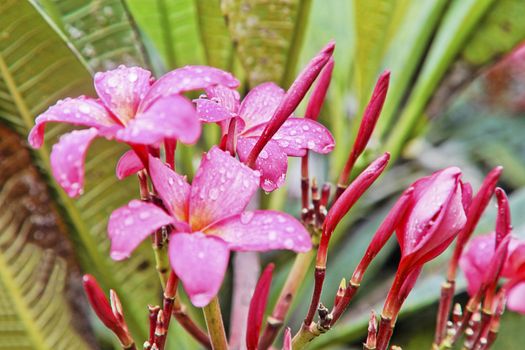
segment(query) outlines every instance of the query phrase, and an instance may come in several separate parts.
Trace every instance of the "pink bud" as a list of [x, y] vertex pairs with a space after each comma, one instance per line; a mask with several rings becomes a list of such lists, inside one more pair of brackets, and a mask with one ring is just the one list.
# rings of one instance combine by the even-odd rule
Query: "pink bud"
[[342, 172], [339, 182], [340, 185], [345, 185], [348, 181], [352, 169], [358, 157], [361, 155], [369, 141], [381, 112], [386, 96], [388, 89], [390, 77], [390, 71], [386, 70], [380, 76], [377, 82], [370, 100], [364, 112], [363, 118], [360, 125], [357, 136], [346, 164]]
[[274, 268], [274, 264], [270, 263], [262, 273], [256, 286], [251, 300], [249, 309], [247, 322], [246, 345], [248, 350], [256, 350], [259, 342], [259, 335], [263, 319], [271, 284], [273, 270]]
[[328, 245], [331, 235], [340, 221], [363, 194], [381, 174], [387, 166], [390, 156], [391, 155], [387, 152], [370, 164], [345, 190], [339, 198], [338, 198], [330, 209], [327, 215], [323, 226], [323, 230], [319, 246], [317, 257], [317, 266], [325, 266], [326, 262], [326, 257]]
[[330, 42], [317, 56], [312, 59], [308, 65], [299, 75], [288, 90], [280, 104], [275, 111], [274, 114], [266, 126], [261, 135], [252, 149], [247, 159], [246, 164], [252, 168], [258, 156], [264, 147], [297, 107], [321, 71], [333, 54], [335, 46], [335, 42]]
[[310, 119], [317, 120], [322, 106], [326, 96], [330, 83], [334, 66], [334, 61], [332, 57], [323, 69], [311, 95], [306, 110], [305, 117]]
[[396, 227], [408, 208], [413, 191], [412, 186], [404, 192], [392, 208], [374, 235], [366, 251], [357, 268], [356, 268], [352, 277], [352, 282], [358, 285], [361, 281], [364, 273], [371, 262], [383, 247], [386, 243], [393, 233]]
[[510, 233], [512, 229], [511, 225], [511, 221], [509, 204], [508, 199], [506, 195], [504, 190], [500, 188], [496, 188], [495, 193], [496, 193], [498, 209], [498, 213], [496, 221], [496, 226], [495, 230], [496, 234], [496, 246], [498, 246], [502, 239]]
[[411, 203], [404, 217], [396, 229], [396, 233], [401, 249], [402, 258], [400, 264], [400, 269], [406, 269], [422, 265], [442, 253], [450, 244], [464, 226], [466, 221], [463, 197], [464, 193], [464, 186], [461, 180], [461, 170], [456, 167], [450, 167], [434, 173], [415, 182], [412, 186], [414, 188]]
[[467, 220], [463, 230], [459, 233], [452, 259], [451, 258], [448, 274], [448, 280], [453, 281], [455, 278], [457, 264], [465, 245], [472, 234], [482, 214], [486, 208], [494, 192], [497, 183], [503, 169], [502, 167], [498, 166], [490, 171], [485, 178], [478, 192], [468, 207], [467, 214]]
[[114, 333], [119, 339], [123, 346], [130, 346], [133, 342], [123, 318], [121, 305], [115, 292], [111, 290], [111, 306], [103, 291], [93, 276], [87, 274], [83, 276], [83, 286], [91, 306], [102, 323]]

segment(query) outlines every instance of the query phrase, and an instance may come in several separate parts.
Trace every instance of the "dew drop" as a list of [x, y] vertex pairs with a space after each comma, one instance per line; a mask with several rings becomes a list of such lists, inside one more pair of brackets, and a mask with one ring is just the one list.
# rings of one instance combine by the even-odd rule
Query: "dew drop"
[[128, 76], [128, 78], [129, 82], [133, 83], [133, 82], [137, 81], [138, 77], [138, 76], [135, 72], [131, 72]]
[[129, 226], [133, 225], [134, 221], [132, 217], [129, 217], [125, 219], [124, 224], [125, 226]]
[[268, 157], [268, 153], [264, 150], [263, 149], [260, 153], [259, 157], [263, 159], [267, 159]]
[[286, 232], [291, 233], [295, 231], [295, 229], [291, 226], [286, 227]]
[[277, 232], [273, 230], [272, 230], [268, 232], [268, 239], [271, 241], [273, 241], [277, 239]]
[[292, 249], [294, 245], [294, 243], [292, 239], [287, 239], [284, 241], [284, 245], [286, 249]]
[[81, 104], [79, 107], [79, 111], [82, 113], [86, 114], [90, 112], [90, 107], [86, 104]]
[[310, 150], [311, 149], [315, 148], [316, 145], [314, 141], [311, 140], [307, 142], [307, 146]]
[[254, 213], [250, 211], [245, 211], [247, 212], [243, 212], [240, 217], [240, 220], [242, 224], [249, 224], [252, 219], [254, 215]]
[[139, 214], [139, 218], [143, 220], [148, 219], [150, 217], [150, 213], [148, 212], [142, 212]]
[[168, 180], [168, 184], [171, 186], [175, 185], [174, 184], [174, 179], [170, 177]]
[[214, 188], [212, 188], [211, 190], [210, 188], [209, 194], [209, 198], [214, 201], [218, 199], [218, 195], [219, 193], [218, 189]]
[[135, 201], [131, 201], [128, 206], [130, 207], [128, 208], [136, 208], [140, 207], [141, 203], [140, 201], [134, 200]]
[[113, 88], [117, 86], [118, 82], [116, 78], [113, 76], [112, 76], [108, 78], [107, 83], [109, 87], [113, 87]]

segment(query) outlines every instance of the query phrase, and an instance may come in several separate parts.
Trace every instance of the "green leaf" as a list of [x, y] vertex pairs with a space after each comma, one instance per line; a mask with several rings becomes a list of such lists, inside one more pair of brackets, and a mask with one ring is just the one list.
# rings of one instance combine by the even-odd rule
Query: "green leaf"
[[[68, 42], [37, 7], [26, 1], [2, 1], [0, 8], [0, 83], [0, 121], [7, 124], [25, 138], [36, 116], [61, 97], [93, 94], [91, 77], [87, 68]], [[97, 277], [106, 289], [113, 287], [121, 297], [129, 326], [139, 340], [145, 339], [147, 330], [147, 303], [155, 304], [159, 302], [160, 288], [157, 277], [152, 268], [154, 264], [151, 252], [144, 253], [145, 246], [125, 262], [115, 263], [109, 259], [109, 243], [106, 232], [106, 222], [111, 211], [124, 204], [137, 192], [136, 185], [129, 181], [119, 183], [114, 174], [114, 167], [118, 158], [127, 148], [123, 145], [101, 141], [95, 143], [88, 155], [86, 166], [86, 186], [84, 196], [77, 200], [71, 200], [52, 178], [49, 182], [54, 190], [66, 221], [71, 229], [70, 234], [75, 241], [83, 268]], [[48, 127], [45, 146], [34, 152], [34, 158], [45, 174], [51, 174], [49, 159], [49, 146], [57, 136], [67, 130], [63, 125], [55, 124]], [[110, 188], [113, 195], [107, 195]]]
[[354, 22], [356, 35], [355, 36], [356, 44], [354, 66], [354, 76], [356, 83], [356, 92], [358, 96], [359, 107], [362, 111], [370, 94], [372, 85], [376, 78], [380, 63], [385, 50], [388, 29], [392, 18], [392, 14], [396, 6], [397, 0], [354, 0]]
[[44, 8], [48, 12], [55, 22], [82, 55], [93, 70], [106, 70], [114, 68], [120, 64], [144, 66], [145, 62], [141, 45], [136, 31], [131, 20], [125, 4], [122, 0], [40, 0]]
[[198, 13], [199, 26], [200, 36], [203, 43], [207, 66], [208, 65], [231, 71], [233, 67], [234, 52], [232, 43], [225, 20], [222, 14], [219, 1], [196, 0]]
[[16, 133], [0, 125], [0, 157], [2, 161], [2, 170], [0, 176], [0, 256], [0, 345], [10, 349], [91, 349], [95, 345], [92, 331], [79, 308], [85, 309], [88, 305], [80, 288], [81, 278], [75, 259], [71, 243], [67, 238], [64, 226], [52, 202], [43, 180], [31, 162], [30, 154], [24, 147], [23, 141]]
[[[432, 115], [442, 111], [448, 99], [459, 86], [473, 77], [475, 72], [482, 65], [490, 63], [495, 57], [509, 50], [517, 43], [525, 38], [519, 18], [525, 11], [525, 3], [515, 0], [494, 1], [490, 0], [480, 1], [459, 1], [451, 3], [432, 43], [422, 69], [399, 120], [394, 127], [387, 140], [385, 148], [392, 152], [394, 158], [398, 157], [403, 145], [410, 136], [427, 107]], [[499, 44], [493, 43], [495, 41], [503, 41]], [[481, 32], [486, 32], [481, 38]]]
[[133, 17], [146, 38], [150, 40], [162, 58], [166, 70], [170, 70], [182, 65], [193, 64], [202, 64], [204, 61], [204, 55], [199, 32], [198, 25], [197, 10], [195, 1], [191, 0], [160, 0], [154, 1], [132, 0], [126, 0]]
[[266, 81], [280, 82], [285, 88], [292, 81], [295, 74], [295, 67], [297, 63], [308, 16], [311, 0], [298, 1], [294, 0], [270, 3], [241, 0], [226, 0], [221, 2], [222, 10], [227, 19], [228, 27], [240, 60], [246, 72], [250, 87]]

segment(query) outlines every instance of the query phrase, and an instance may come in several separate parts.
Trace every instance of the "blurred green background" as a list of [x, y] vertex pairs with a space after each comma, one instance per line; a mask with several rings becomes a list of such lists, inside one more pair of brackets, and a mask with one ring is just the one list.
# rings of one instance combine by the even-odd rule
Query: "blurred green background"
[[[146, 66], [157, 75], [186, 64], [206, 64], [232, 71], [242, 81], [241, 94], [260, 82], [274, 81], [287, 89], [300, 68], [331, 39], [336, 39], [334, 78], [320, 119], [333, 132], [338, 146], [328, 157], [313, 157], [311, 171], [321, 181], [335, 181], [346, 159], [375, 80], [384, 68], [392, 71], [388, 97], [371, 144], [358, 163], [359, 169], [382, 151], [389, 150], [396, 162], [350, 213], [333, 236], [323, 298], [331, 299], [342, 277], [348, 277], [396, 195], [417, 178], [445, 166], [458, 165], [464, 170], [464, 178], [477, 189], [484, 174], [495, 165], [505, 166], [501, 185], [511, 194], [514, 234], [525, 238], [525, 140], [525, 52], [519, 45], [525, 38], [525, 2], [521, 0], [47, 0], [1, 0], [0, 13], [0, 347], [15, 349], [111, 348], [116, 344], [88, 309], [82, 293], [80, 279], [82, 271], [94, 274], [106, 289], [115, 288], [122, 299], [129, 326], [140, 344], [147, 334], [146, 305], [160, 303], [160, 291], [150, 247], [146, 244], [129, 260], [117, 263], [109, 260], [106, 224], [110, 212], [138, 194], [134, 178], [119, 183], [114, 176], [115, 163], [126, 146], [99, 140], [87, 156], [85, 194], [78, 200], [69, 199], [50, 177], [49, 149], [66, 127], [57, 125], [48, 127], [46, 147], [36, 151], [29, 150], [25, 140], [35, 117], [58, 99], [81, 94], [94, 95], [91, 78], [95, 71], [111, 69], [121, 64]], [[310, 348], [360, 348], [370, 308], [380, 309], [398, 260], [396, 244], [393, 240], [375, 260], [351, 309], [335, 328], [315, 341]], [[393, 341], [407, 349], [430, 348], [446, 253], [427, 266], [406, 305]], [[299, 166], [296, 160], [290, 162], [287, 185], [274, 193], [261, 195], [261, 206], [299, 213]], [[521, 349], [525, 341], [525, 319], [507, 311], [495, 349]], [[179, 147], [178, 170], [192, 174], [194, 161], [218, 139], [218, 128], [207, 125], [198, 147]], [[294, 256], [284, 253], [262, 255], [263, 262], [271, 260], [278, 263], [269, 306], [275, 301]], [[312, 276], [310, 272], [295, 302], [290, 324], [297, 330], [311, 294]], [[168, 349], [198, 349], [196, 343], [172, 322]], [[491, 206], [478, 231], [484, 233], [493, 229], [495, 211]], [[227, 320], [231, 283], [228, 279], [222, 291], [224, 314]], [[464, 281], [460, 280], [458, 300], [465, 300]], [[188, 310], [201, 322], [199, 310]]]

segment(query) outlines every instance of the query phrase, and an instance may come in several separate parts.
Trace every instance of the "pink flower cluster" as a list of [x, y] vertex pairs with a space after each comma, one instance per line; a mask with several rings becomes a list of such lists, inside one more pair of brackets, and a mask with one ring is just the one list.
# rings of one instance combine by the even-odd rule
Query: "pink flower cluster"
[[[306, 252], [319, 240], [315, 268], [315, 283], [311, 303], [302, 328], [292, 340], [290, 330], [286, 332], [285, 349], [305, 344], [331, 328], [345, 310], [359, 287], [368, 266], [395, 231], [401, 254], [398, 270], [383, 307], [379, 329], [371, 319], [367, 347], [386, 350], [399, 312], [426, 263], [443, 253], [458, 238], [448, 273], [448, 289], [443, 291], [435, 343], [439, 346], [447, 333], [460, 332], [469, 319], [454, 323], [450, 332], [446, 330], [458, 262], [466, 274], [473, 305], [477, 308], [482, 300], [495, 312], [499, 303], [494, 299], [500, 276], [507, 279], [502, 288], [511, 310], [525, 313], [525, 243], [510, 237], [510, 211], [504, 190], [495, 189], [502, 168], [490, 171], [476, 196], [457, 167], [445, 168], [414, 182], [400, 197], [376, 232], [348, 284], [343, 279], [331, 312], [319, 303], [326, 272], [329, 242], [337, 225], [387, 167], [391, 154], [385, 153], [372, 162], [348, 185], [351, 171], [368, 144], [386, 98], [390, 77], [388, 70], [379, 77], [346, 164], [341, 174], [333, 202], [329, 204], [330, 187], [326, 186], [320, 199], [315, 182], [310, 188], [308, 176], [308, 152], [329, 153], [336, 146], [331, 132], [316, 120], [327, 91], [332, 72], [334, 43], [329, 43], [306, 67], [286, 92], [271, 81], [255, 87], [241, 100], [236, 88], [240, 84], [231, 74], [212, 67], [190, 66], [174, 70], [155, 81], [146, 69], [124, 66], [94, 76], [94, 84], [99, 98], [81, 97], [60, 101], [38, 117], [29, 136], [30, 146], [39, 147], [43, 144], [45, 125], [52, 121], [87, 127], [62, 136], [51, 152], [52, 172], [60, 185], [72, 198], [81, 195], [84, 183], [84, 162], [89, 145], [97, 136], [127, 144], [131, 149], [120, 158], [116, 170], [118, 179], [138, 173], [142, 200], [133, 200], [111, 214], [107, 225], [113, 260], [125, 260], [148, 237], [159, 238], [168, 245], [168, 256], [172, 272], [166, 288], [164, 310], [153, 314], [153, 318], [172, 313], [176, 286], [179, 280], [195, 306], [206, 307], [219, 292], [227, 269], [231, 252], [248, 251], [291, 250], [298, 253]], [[302, 157], [303, 210], [302, 223], [287, 213], [270, 210], [246, 210], [258, 189], [271, 192], [284, 184], [289, 157]], [[193, 144], [198, 141], [203, 123], [217, 123], [222, 131], [220, 142], [203, 154], [197, 171], [191, 183], [175, 170], [174, 158], [177, 142]], [[270, 265], [262, 275], [251, 303], [248, 318], [247, 348], [269, 348], [280, 327], [267, 327], [259, 338], [274, 266]], [[90, 300], [100, 318], [126, 344], [132, 344], [116, 295], [112, 294], [111, 306], [91, 276], [83, 281]], [[463, 250], [494, 191], [498, 199], [498, 217], [494, 234], [474, 238], [464, 254]], [[272, 315], [273, 320], [283, 321], [291, 304], [289, 294], [283, 293]], [[295, 110], [317, 78], [318, 82], [312, 94], [305, 117], [295, 117]], [[198, 99], [191, 100], [183, 94], [196, 90], [205, 91]], [[488, 336], [489, 325], [483, 325], [479, 337]], [[155, 340], [162, 350], [165, 338]], [[316, 311], [321, 316], [318, 322], [313, 321]], [[307, 202], [312, 189], [312, 206]]]

